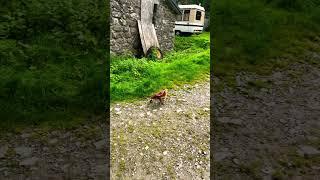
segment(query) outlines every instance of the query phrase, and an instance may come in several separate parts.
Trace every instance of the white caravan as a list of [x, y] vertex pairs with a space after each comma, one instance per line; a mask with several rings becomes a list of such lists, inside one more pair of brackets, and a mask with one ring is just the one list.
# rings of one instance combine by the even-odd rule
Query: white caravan
[[176, 35], [180, 35], [182, 33], [201, 33], [203, 30], [205, 18], [205, 8], [199, 5], [179, 5], [180, 10], [181, 8], [182, 14], [183, 15], [179, 15], [176, 22], [175, 23], [175, 31]]

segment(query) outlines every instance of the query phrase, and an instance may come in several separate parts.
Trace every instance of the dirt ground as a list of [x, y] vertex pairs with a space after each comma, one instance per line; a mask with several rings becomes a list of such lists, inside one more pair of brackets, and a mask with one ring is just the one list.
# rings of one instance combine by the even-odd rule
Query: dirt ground
[[176, 90], [169, 90], [169, 97], [163, 106], [158, 103], [153, 103], [149, 104], [149, 99], [132, 103], [124, 103], [112, 105], [111, 110], [111, 178], [116, 179], [209, 179], [210, 169], [209, 163], [210, 119], [210, 87], [209, 78], [202, 81], [205, 82], [192, 85], [186, 85], [180, 89]]
[[[301, 63], [294, 63], [286, 69], [279, 70], [275, 69], [274, 74], [267, 76], [258, 76], [254, 74], [240, 73], [237, 77], [237, 88], [232, 90], [227, 88], [220, 92], [214, 93], [214, 99], [213, 104], [215, 116], [214, 127], [214, 136], [213, 140], [214, 148], [214, 165], [215, 179], [297, 179], [309, 180], [320, 179], [320, 69], [319, 67]], [[216, 85], [220, 83], [219, 79], [215, 79]]]
[[108, 173], [108, 168], [109, 159], [107, 151], [108, 142], [107, 139], [107, 122], [94, 119], [89, 119], [92, 123], [81, 126], [74, 129], [64, 130], [56, 130], [54, 131], [42, 128], [33, 129], [29, 128], [15, 134], [9, 133], [1, 136], [0, 141], [0, 180], [39, 180], [48, 179], [53, 180], [76, 179], [90, 179], [105, 180]]

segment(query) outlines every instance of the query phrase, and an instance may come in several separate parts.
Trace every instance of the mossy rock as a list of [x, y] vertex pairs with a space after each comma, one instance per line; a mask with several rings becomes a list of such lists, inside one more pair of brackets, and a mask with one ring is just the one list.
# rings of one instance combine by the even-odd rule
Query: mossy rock
[[161, 50], [157, 47], [151, 47], [147, 52], [146, 57], [151, 60], [156, 60], [161, 59], [163, 58]]

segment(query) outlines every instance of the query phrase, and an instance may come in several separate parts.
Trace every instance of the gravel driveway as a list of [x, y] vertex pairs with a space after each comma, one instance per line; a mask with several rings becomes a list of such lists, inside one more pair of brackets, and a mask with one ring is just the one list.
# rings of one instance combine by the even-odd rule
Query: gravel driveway
[[200, 83], [193, 85], [186, 85], [182, 88], [178, 90], [169, 90], [168, 94], [170, 96], [163, 106], [156, 103], [149, 104], [149, 99], [132, 103], [124, 103], [112, 105], [111, 110], [111, 173], [112, 179], [209, 179], [209, 156], [210, 127], [209, 120], [210, 91], [209, 77], [204, 83]]

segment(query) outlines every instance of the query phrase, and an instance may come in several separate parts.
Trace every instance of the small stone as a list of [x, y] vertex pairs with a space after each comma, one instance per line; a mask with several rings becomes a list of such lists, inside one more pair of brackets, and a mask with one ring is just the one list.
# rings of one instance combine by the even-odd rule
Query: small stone
[[31, 136], [31, 134], [29, 133], [24, 133], [20, 136], [23, 138], [27, 138]]
[[147, 146], [146, 145], [145, 150], [148, 150], [150, 148]]
[[186, 102], [188, 101], [184, 99], [177, 99], [177, 101]]
[[168, 153], [168, 151], [164, 151], [163, 154], [163, 155], [167, 155]]
[[97, 150], [98, 149], [102, 149], [107, 147], [105, 147], [106, 143], [106, 140], [101, 140], [95, 143], [94, 144]]
[[148, 116], [152, 116], [152, 115], [148, 110], [147, 114]]
[[299, 146], [299, 154], [301, 155], [305, 155], [309, 156], [316, 155], [320, 154], [320, 151], [317, 149], [311, 146], [308, 146], [303, 145]]
[[289, 93], [292, 94], [294, 93], [294, 89], [290, 87], [289, 88]]
[[17, 147], [14, 149], [16, 153], [20, 155], [22, 157], [30, 157], [32, 153], [33, 149], [33, 148], [26, 147], [24, 146], [19, 146], [21, 147]]
[[235, 158], [232, 160], [234, 164], [239, 165], [240, 163], [241, 162], [237, 159]]
[[281, 72], [277, 72], [273, 74], [273, 77], [277, 79], [278, 79], [282, 77], [282, 73]]
[[38, 162], [39, 158], [35, 157], [33, 157], [25, 159], [18, 164], [21, 166], [32, 166], [36, 164]]
[[118, 115], [119, 115], [123, 112], [119, 111], [115, 113], [117, 114]]
[[144, 113], [140, 113], [139, 116], [140, 117], [144, 117], [146, 115]]
[[220, 161], [221, 161], [226, 158], [232, 156], [232, 153], [228, 152], [218, 152], [214, 154], [214, 157], [215, 161], [219, 162]]
[[287, 123], [286, 122], [286, 121], [287, 120], [283, 119], [278, 120], [283, 124]]
[[242, 120], [240, 119], [232, 119], [229, 117], [219, 117], [221, 118], [217, 118], [217, 122], [218, 121], [222, 123], [227, 123], [231, 124], [240, 125], [242, 124]]
[[58, 141], [59, 140], [55, 138], [48, 141], [50, 142], [47, 143], [52, 144], [56, 144]]
[[78, 147], [82, 144], [79, 142], [74, 143], [77, 145], [75, 146], [79, 146]]
[[176, 112], [179, 113], [183, 111], [179, 108]]
[[270, 107], [275, 106], [276, 103], [274, 102], [268, 102], [270, 103], [265, 103], [266, 105]]
[[121, 110], [121, 108], [114, 108], [116, 112], [117, 110], [117, 112]]
[[5, 146], [0, 147], [0, 158], [4, 158], [8, 149], [8, 145], [3, 145]]
[[207, 112], [208, 111], [210, 111], [210, 109], [208, 108], [203, 108], [203, 110]]
[[263, 167], [265, 168], [261, 169], [261, 173], [262, 172], [266, 174], [272, 174], [273, 170], [271, 167]]
[[237, 75], [236, 78], [236, 82], [238, 87], [243, 86], [243, 83], [242, 83], [239, 75]]

